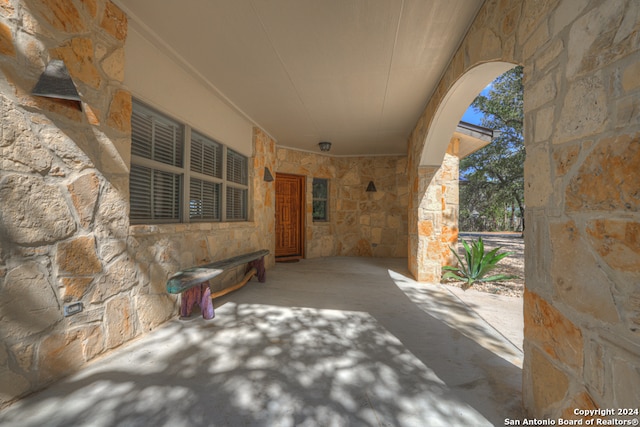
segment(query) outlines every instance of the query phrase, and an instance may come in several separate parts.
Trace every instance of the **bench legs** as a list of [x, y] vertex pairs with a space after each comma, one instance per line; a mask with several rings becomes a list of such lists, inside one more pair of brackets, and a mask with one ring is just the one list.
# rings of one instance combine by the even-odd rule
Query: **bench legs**
[[206, 282], [188, 289], [181, 294], [181, 306], [180, 313], [181, 317], [188, 317], [191, 315], [194, 305], [199, 305], [204, 319], [211, 319], [215, 317], [215, 313], [210, 295], [211, 294], [208, 282]]
[[[211, 293], [208, 281], [198, 285], [194, 286], [186, 290], [181, 293], [181, 301], [180, 316], [186, 318], [191, 315], [193, 308], [196, 304], [200, 306], [202, 313], [203, 319], [211, 319], [215, 317], [215, 314], [211, 297]], [[262, 283], [266, 281], [266, 272], [264, 264], [264, 257], [262, 257], [248, 263], [247, 271], [250, 271], [253, 267], [256, 270], [258, 281]]]
[[247, 272], [254, 268], [256, 269], [257, 276], [260, 283], [264, 283], [266, 280], [266, 271], [264, 265], [264, 257], [260, 257], [259, 259], [249, 262], [249, 264], [247, 268]]

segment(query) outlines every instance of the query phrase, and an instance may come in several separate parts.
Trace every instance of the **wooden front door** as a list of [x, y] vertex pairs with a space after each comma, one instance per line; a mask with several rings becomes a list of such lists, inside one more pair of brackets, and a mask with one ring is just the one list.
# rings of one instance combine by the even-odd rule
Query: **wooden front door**
[[276, 173], [276, 204], [275, 208], [276, 236], [276, 240], [275, 257], [281, 259], [285, 258], [289, 259], [302, 258], [303, 254], [303, 244], [304, 210], [303, 199], [305, 184], [305, 177], [303, 176]]

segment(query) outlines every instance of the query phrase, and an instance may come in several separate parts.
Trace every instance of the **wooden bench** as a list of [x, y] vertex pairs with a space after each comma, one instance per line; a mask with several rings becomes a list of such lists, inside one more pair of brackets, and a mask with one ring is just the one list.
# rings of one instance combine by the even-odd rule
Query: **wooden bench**
[[[180, 313], [181, 317], [189, 317], [195, 304], [200, 306], [203, 318], [210, 319], [215, 316], [212, 299], [226, 294], [243, 286], [253, 275], [257, 274], [259, 282], [263, 282], [267, 279], [264, 264], [264, 257], [270, 253], [267, 249], [258, 251], [199, 266], [189, 268], [178, 272], [170, 277], [166, 286], [168, 292], [172, 294], [181, 294], [181, 306]], [[207, 281], [229, 269], [249, 263], [245, 277], [240, 283], [212, 295]]]

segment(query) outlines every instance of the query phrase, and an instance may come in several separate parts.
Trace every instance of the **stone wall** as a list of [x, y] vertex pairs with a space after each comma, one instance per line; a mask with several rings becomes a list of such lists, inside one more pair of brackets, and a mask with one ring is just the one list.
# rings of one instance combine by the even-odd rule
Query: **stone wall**
[[[305, 257], [310, 258], [325, 256], [355, 256], [402, 257], [407, 255], [407, 212], [408, 194], [406, 168], [406, 157], [398, 156], [364, 157], [336, 157], [282, 148], [277, 148], [277, 172], [307, 176], [306, 207]], [[325, 222], [314, 222], [312, 218], [312, 182], [314, 177], [329, 179], [329, 220]], [[365, 192], [369, 181], [374, 181], [377, 192]]]
[[418, 278], [431, 280], [439, 275], [439, 264], [427, 254], [428, 233], [421, 233], [420, 226], [425, 218], [420, 199], [427, 192], [434, 191], [430, 186], [435, 171], [420, 166], [425, 137], [442, 101], [460, 78], [473, 69], [493, 60], [525, 65], [525, 141], [527, 156], [525, 165], [526, 241], [525, 343], [523, 394], [528, 414], [541, 418], [573, 417], [573, 409], [636, 407], [640, 397], [640, 247], [637, 242], [640, 228], [640, 201], [637, 184], [640, 180], [640, 67], [640, 4], [634, 1], [568, 0], [489, 0], [484, 4], [410, 137], [409, 177], [414, 196], [409, 201], [410, 268]]
[[[123, 71], [123, 46], [127, 31], [126, 16], [110, 2], [16, 1], [0, 1], [1, 57], [0, 96], [2, 128], [0, 136], [0, 375], [0, 405], [46, 384], [75, 369], [95, 356], [136, 336], [140, 331], [134, 294], [137, 272], [127, 245], [128, 225], [128, 168], [130, 152], [130, 97], [122, 87]], [[31, 91], [49, 59], [64, 59], [82, 98], [82, 111], [75, 102], [31, 96]], [[84, 312], [71, 317], [63, 317], [63, 304], [74, 301], [84, 303]]]
[[[274, 250], [274, 184], [263, 182], [264, 167], [275, 168], [275, 141], [256, 128], [253, 135], [253, 168], [250, 172], [250, 220], [246, 222], [130, 226], [128, 220], [131, 97], [124, 87], [124, 45], [127, 34], [127, 18], [115, 5], [106, 0], [0, 0], [0, 116], [0, 407], [81, 367], [86, 362], [177, 316], [177, 297], [166, 294], [165, 286], [168, 276], [178, 270], [215, 259], [261, 249]], [[49, 60], [63, 59], [82, 99], [82, 110], [75, 102], [32, 96], [31, 91]], [[233, 271], [213, 283], [214, 290], [234, 281], [244, 272]], [[81, 301], [84, 311], [64, 318], [64, 304]], [[267, 260], [267, 266], [273, 265], [273, 254]]]

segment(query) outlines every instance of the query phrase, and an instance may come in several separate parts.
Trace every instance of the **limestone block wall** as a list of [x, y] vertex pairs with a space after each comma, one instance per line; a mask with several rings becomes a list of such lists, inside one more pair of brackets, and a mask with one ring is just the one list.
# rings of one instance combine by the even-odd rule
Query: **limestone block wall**
[[[567, 414], [574, 405], [622, 408], [640, 401], [640, 248], [638, 241], [640, 226], [640, 77], [640, 5], [636, 2], [582, 2], [577, 9], [560, 2], [549, 17], [544, 17], [532, 28], [531, 47], [525, 51], [525, 140], [527, 151], [525, 166], [525, 202], [527, 206], [527, 260], [525, 310], [525, 343], [528, 353], [525, 363], [525, 381], [532, 386], [524, 394], [526, 404], [534, 411]], [[543, 390], [551, 380], [557, 383], [556, 392], [551, 396]]]
[[[36, 389], [73, 370], [97, 355], [139, 334], [143, 318], [137, 315], [136, 267], [127, 246], [128, 226], [128, 178], [131, 100], [123, 86], [123, 46], [127, 31], [127, 17], [109, 1], [80, 2], [47, 0], [41, 1], [7, 1], [0, 2], [0, 109], [2, 129], [0, 135], [0, 378], [0, 405]], [[82, 98], [82, 110], [73, 102], [31, 96], [31, 91], [45, 66], [52, 59], [64, 60]], [[85, 311], [72, 317], [63, 317], [63, 304], [82, 301]]]
[[[256, 128], [249, 144], [253, 144], [252, 169], [250, 173], [250, 217], [249, 222], [217, 224], [209, 223], [129, 226], [129, 188], [131, 95], [124, 86], [124, 45], [127, 34], [127, 17], [109, 0], [2, 0], [0, 6], [0, 241], [0, 406], [41, 388], [82, 366], [86, 362], [126, 342], [177, 315], [177, 298], [165, 293], [166, 278], [178, 270], [214, 259], [265, 248], [274, 251], [274, 184], [263, 182], [264, 166], [275, 169], [275, 141]], [[74, 102], [32, 96], [31, 91], [49, 60], [63, 59], [80, 94], [82, 109]], [[82, 302], [83, 312], [65, 318], [64, 304]], [[236, 280], [236, 271], [212, 284], [216, 289]], [[266, 265], [274, 264], [272, 255]]]
[[456, 141], [452, 139], [440, 167], [421, 167], [419, 172], [421, 177], [421, 181], [426, 188], [419, 190], [423, 196], [419, 204], [418, 236], [420, 240], [421, 250], [416, 254], [416, 258], [410, 258], [410, 262], [418, 265], [427, 273], [422, 276], [421, 280], [433, 283], [439, 283], [441, 267], [447, 265], [456, 265], [456, 259], [449, 248], [457, 248], [458, 242], [459, 190], [459, 159], [454, 151]]
[[459, 139], [453, 137], [450, 141], [443, 159], [442, 163], [439, 167], [423, 166], [418, 167], [418, 180], [414, 180], [414, 194], [421, 194], [418, 207], [414, 209], [415, 197], [410, 199], [411, 206], [409, 213], [410, 224], [417, 224], [417, 233], [409, 233], [409, 249], [412, 253], [408, 260], [410, 271], [421, 272], [420, 281], [439, 283], [441, 275], [441, 267], [448, 265], [455, 265], [456, 260], [450, 249], [458, 247], [459, 189]]
[[453, 137], [444, 156], [443, 162], [436, 175], [435, 182], [440, 185], [442, 193], [441, 198], [442, 225], [439, 237], [441, 245], [439, 249], [441, 256], [441, 266], [450, 265], [454, 265], [456, 261], [455, 257], [451, 252], [450, 248], [457, 248], [458, 242], [459, 198], [459, 166], [460, 160], [458, 152], [459, 140]]
[[640, 3], [632, 1], [570, 0], [489, 0], [484, 4], [410, 137], [409, 180], [414, 195], [409, 202], [410, 269], [421, 280], [434, 276], [439, 264], [425, 254], [427, 238], [419, 229], [422, 222], [421, 197], [429, 190], [435, 171], [419, 165], [425, 137], [438, 109], [457, 81], [471, 70], [493, 60], [524, 65], [525, 135], [525, 202], [527, 206], [525, 238], [526, 269], [524, 366], [523, 393], [527, 413], [538, 418], [574, 418], [573, 409], [636, 407], [640, 397], [640, 268], [638, 183], [640, 166], [640, 66]]
[[[306, 216], [305, 253], [308, 258], [327, 256], [355, 256], [400, 257], [407, 255], [407, 216], [408, 194], [405, 156], [356, 157], [336, 157], [294, 150], [286, 148], [277, 148], [277, 172], [307, 176], [306, 201]], [[312, 218], [312, 182], [314, 177], [328, 179], [330, 196], [329, 202], [329, 220], [325, 222], [314, 222]], [[369, 181], [374, 181], [378, 192], [365, 192]]]

